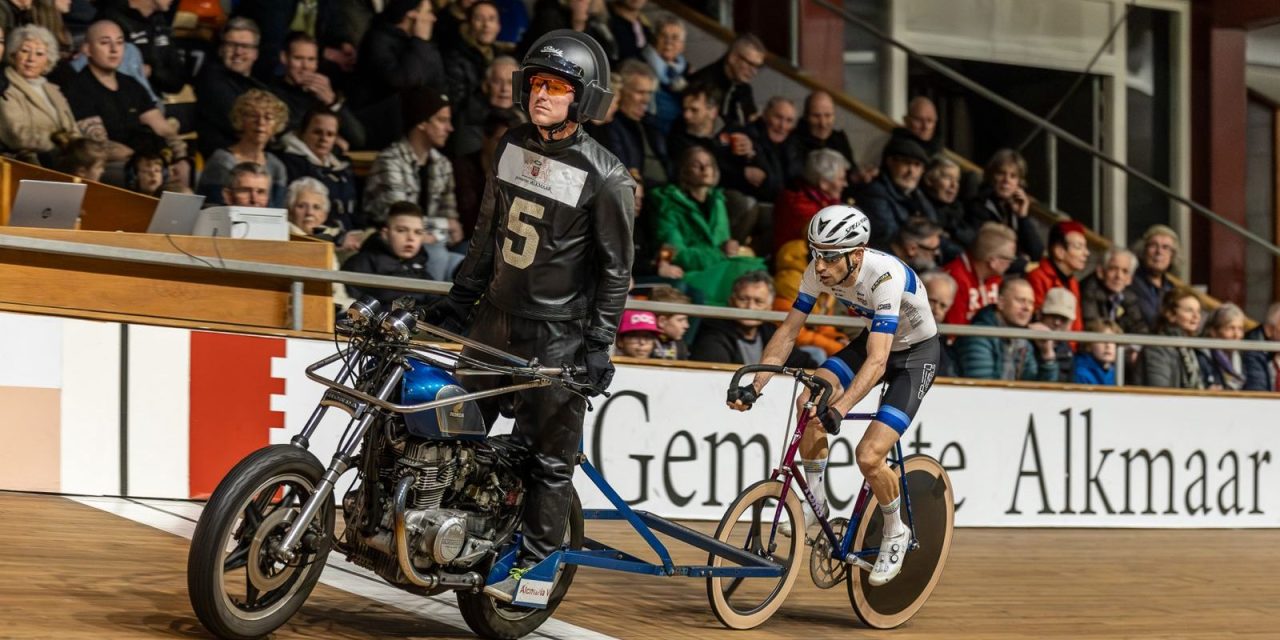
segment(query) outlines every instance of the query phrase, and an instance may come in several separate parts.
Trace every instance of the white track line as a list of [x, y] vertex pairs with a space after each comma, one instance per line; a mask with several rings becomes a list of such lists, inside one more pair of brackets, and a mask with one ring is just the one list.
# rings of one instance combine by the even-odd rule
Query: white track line
[[[469, 630], [459, 612], [453, 596], [449, 593], [427, 598], [405, 592], [389, 585], [374, 573], [331, 555], [326, 564], [329, 569], [321, 575], [320, 583], [465, 631]], [[188, 539], [193, 536], [195, 525], [193, 521], [199, 517], [203, 505], [191, 502], [147, 499], [128, 499], [101, 497], [68, 497], [73, 501]], [[609, 636], [552, 618], [530, 636], [558, 640], [614, 640]]]

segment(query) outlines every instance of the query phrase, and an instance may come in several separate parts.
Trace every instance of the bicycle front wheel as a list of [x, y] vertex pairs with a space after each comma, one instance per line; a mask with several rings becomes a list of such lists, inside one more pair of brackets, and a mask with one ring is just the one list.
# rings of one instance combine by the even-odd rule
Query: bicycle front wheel
[[[846, 581], [851, 604], [858, 618], [868, 626], [878, 629], [894, 628], [906, 622], [920, 610], [938, 584], [947, 560], [953, 536], [955, 510], [952, 486], [946, 471], [937, 460], [925, 455], [907, 456], [904, 462], [906, 482], [915, 534], [920, 546], [908, 552], [900, 574], [886, 585], [870, 586], [868, 572], [851, 570]], [[869, 550], [879, 546], [883, 528], [883, 517], [873, 496], [859, 519], [852, 550]], [[874, 553], [864, 558], [874, 563]], [[903, 511], [903, 521], [907, 523], [907, 513]]]
[[[725, 626], [734, 629], [750, 629], [766, 622], [781, 605], [789, 593], [802, 566], [804, 543], [804, 520], [801, 506], [794, 490], [788, 493], [778, 524], [788, 521], [794, 534], [790, 537], [783, 536], [774, 525], [774, 518], [784, 486], [782, 482], [775, 480], [763, 480], [752, 485], [741, 493], [728, 508], [716, 531], [716, 539], [784, 567], [781, 576], [761, 577], [709, 577], [707, 585], [708, 597], [717, 618]], [[713, 567], [738, 566], [713, 553], [707, 563]]]

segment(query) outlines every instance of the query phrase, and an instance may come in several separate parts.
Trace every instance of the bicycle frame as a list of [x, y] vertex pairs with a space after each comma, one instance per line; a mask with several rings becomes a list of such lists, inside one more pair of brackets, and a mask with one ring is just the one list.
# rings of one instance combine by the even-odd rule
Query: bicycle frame
[[[802, 438], [814, 411], [812, 400], [802, 409], [797, 426], [781, 460], [780, 466], [773, 471], [771, 479], [783, 479], [784, 487], [775, 513], [770, 540], [772, 544], [781, 516], [781, 512], [792, 482], [796, 483], [814, 513], [818, 513], [817, 500], [810, 489], [804, 474], [795, 460]], [[817, 518], [824, 534], [831, 545], [834, 557], [849, 564], [858, 564], [868, 571], [871, 567], [863, 557], [878, 555], [878, 547], [853, 552], [853, 558], [849, 557], [854, 535], [871, 494], [869, 482], [864, 479], [843, 537], [838, 540], [826, 516]], [[899, 487], [908, 528], [911, 533], [909, 549], [916, 549], [919, 545], [915, 531], [903, 463], [904, 458], [900, 441], [895, 443], [893, 455], [890, 459], [899, 469]], [[848, 413], [843, 420], [875, 420], [875, 414]]]

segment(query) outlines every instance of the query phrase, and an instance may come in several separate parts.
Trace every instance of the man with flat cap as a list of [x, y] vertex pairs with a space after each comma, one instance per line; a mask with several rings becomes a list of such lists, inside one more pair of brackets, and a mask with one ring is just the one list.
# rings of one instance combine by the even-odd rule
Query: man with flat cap
[[855, 194], [856, 205], [867, 215], [871, 223], [870, 247], [885, 252], [891, 251], [890, 245], [902, 225], [912, 216], [923, 216], [936, 223], [936, 213], [919, 186], [924, 169], [929, 159], [926, 151], [915, 141], [902, 137], [894, 137], [884, 149], [882, 167], [878, 176]]

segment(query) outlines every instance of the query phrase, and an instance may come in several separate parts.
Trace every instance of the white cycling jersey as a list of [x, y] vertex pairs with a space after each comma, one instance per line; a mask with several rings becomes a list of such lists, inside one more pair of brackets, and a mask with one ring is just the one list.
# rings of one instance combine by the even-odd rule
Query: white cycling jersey
[[924, 286], [913, 270], [896, 257], [871, 249], [866, 249], [858, 278], [833, 286], [823, 285], [816, 273], [815, 263], [811, 262], [804, 273], [797, 298], [792, 308], [807, 314], [811, 311], [819, 295], [824, 292], [829, 293], [859, 316], [871, 319], [871, 331], [894, 334], [892, 351], [901, 351], [935, 336], [937, 329]]

